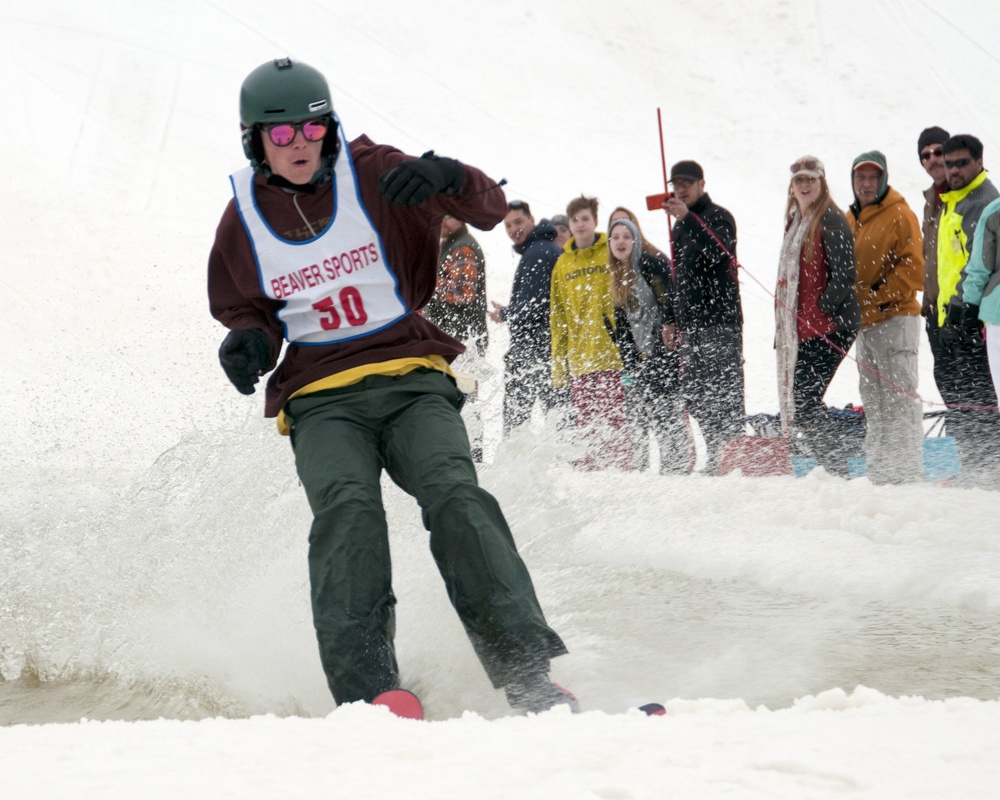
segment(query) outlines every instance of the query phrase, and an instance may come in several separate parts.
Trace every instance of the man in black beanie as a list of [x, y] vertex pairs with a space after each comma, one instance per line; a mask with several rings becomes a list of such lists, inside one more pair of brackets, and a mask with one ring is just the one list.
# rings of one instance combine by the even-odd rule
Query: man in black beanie
[[936, 307], [938, 290], [937, 277], [937, 237], [938, 221], [942, 204], [940, 195], [949, 190], [945, 172], [942, 147], [949, 137], [949, 133], [941, 127], [933, 126], [923, 130], [918, 138], [918, 154], [922, 166], [932, 179], [932, 185], [923, 192], [925, 201], [922, 224], [924, 263], [924, 291], [922, 305], [922, 313], [929, 319], [933, 318]]

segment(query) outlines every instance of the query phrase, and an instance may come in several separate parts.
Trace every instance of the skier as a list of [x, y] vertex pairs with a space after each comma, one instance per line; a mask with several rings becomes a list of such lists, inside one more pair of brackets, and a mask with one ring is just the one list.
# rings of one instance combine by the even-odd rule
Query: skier
[[[574, 700], [548, 679], [549, 661], [567, 650], [545, 619], [498, 502], [478, 485], [467, 435], [459, 413], [463, 400], [448, 366], [464, 347], [417, 313], [434, 293], [440, 229], [445, 214], [488, 231], [503, 218], [507, 206], [501, 187], [473, 167], [428, 152], [417, 159], [362, 135], [349, 143], [334, 110], [325, 76], [305, 63], [278, 58], [254, 69], [243, 82], [240, 101], [243, 147], [251, 165], [231, 175], [234, 194], [221, 219], [209, 259], [207, 284], [212, 315], [230, 330], [218, 353], [225, 373], [241, 394], [252, 394], [260, 376], [274, 370], [267, 382], [265, 411], [291, 439], [297, 470], [313, 513], [308, 556], [313, 614], [323, 668], [337, 704], [372, 699], [401, 685], [394, 647], [394, 606], [387, 526], [380, 488], [382, 470], [419, 503], [432, 551], [452, 602], [494, 687], [503, 688], [513, 708], [537, 711]], [[289, 342], [279, 365], [283, 338]]]

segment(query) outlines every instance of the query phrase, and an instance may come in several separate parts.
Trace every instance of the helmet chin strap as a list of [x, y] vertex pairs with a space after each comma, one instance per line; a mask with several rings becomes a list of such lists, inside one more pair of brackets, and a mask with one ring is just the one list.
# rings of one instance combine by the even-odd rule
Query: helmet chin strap
[[334, 159], [326, 156], [322, 165], [305, 184], [296, 184], [283, 177], [272, 172], [266, 162], [254, 167], [256, 171], [265, 176], [267, 184], [279, 187], [290, 191], [311, 194], [315, 193], [319, 187], [328, 182], [331, 178], [333, 173]]

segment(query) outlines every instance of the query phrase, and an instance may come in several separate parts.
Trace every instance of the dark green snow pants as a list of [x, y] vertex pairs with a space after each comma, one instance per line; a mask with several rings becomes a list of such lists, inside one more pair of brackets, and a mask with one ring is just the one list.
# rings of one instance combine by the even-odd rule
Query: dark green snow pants
[[392, 592], [388, 533], [380, 486], [380, 474], [384, 468], [395, 483], [418, 500], [432, 552], [450, 598], [494, 687], [506, 686], [521, 671], [547, 670], [549, 659], [567, 652], [562, 640], [547, 626], [529, 575], [496, 500], [479, 486], [466, 431], [459, 412], [462, 396], [451, 379], [441, 372], [420, 369], [399, 377], [371, 376], [354, 385], [293, 399], [287, 405], [297, 469], [315, 518], [310, 533], [309, 563], [313, 614], [322, 664], [337, 704], [369, 699], [400, 684], [393, 642], [395, 599]]

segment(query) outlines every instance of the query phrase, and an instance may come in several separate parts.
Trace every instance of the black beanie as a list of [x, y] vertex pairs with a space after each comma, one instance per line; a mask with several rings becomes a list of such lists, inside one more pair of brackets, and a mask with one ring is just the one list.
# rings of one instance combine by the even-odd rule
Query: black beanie
[[950, 137], [949, 133], [939, 126], [934, 126], [924, 129], [921, 133], [918, 139], [918, 155], [922, 154], [923, 149], [929, 145], [934, 144], [944, 144]]

